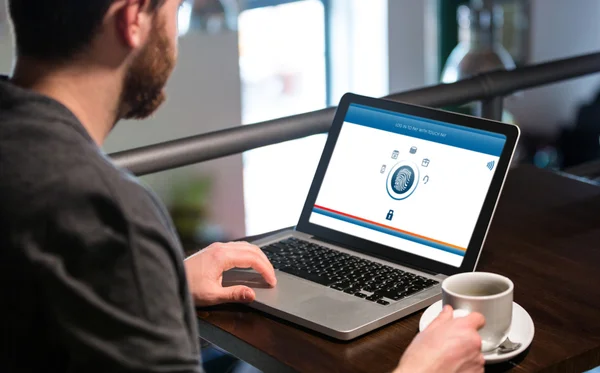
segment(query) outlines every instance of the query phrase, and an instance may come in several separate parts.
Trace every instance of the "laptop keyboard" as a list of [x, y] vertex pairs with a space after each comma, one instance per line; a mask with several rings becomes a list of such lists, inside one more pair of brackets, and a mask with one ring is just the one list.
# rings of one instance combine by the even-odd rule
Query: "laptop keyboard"
[[327, 248], [320, 245], [295, 238], [289, 238], [261, 247], [275, 269], [364, 299], [384, 305], [400, 300], [437, 284], [439, 282], [418, 275]]

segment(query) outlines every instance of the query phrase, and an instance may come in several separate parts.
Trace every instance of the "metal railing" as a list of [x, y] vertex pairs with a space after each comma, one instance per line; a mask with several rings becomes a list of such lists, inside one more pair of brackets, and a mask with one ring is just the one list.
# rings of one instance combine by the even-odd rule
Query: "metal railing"
[[[261, 147], [329, 131], [335, 112], [335, 107], [321, 110], [277, 119], [246, 126], [241, 126], [111, 154], [115, 163], [139, 176], [228, 156]], [[482, 101], [482, 116], [491, 119], [499, 120], [502, 110], [503, 97], [518, 91], [574, 78], [593, 73], [600, 72], [600, 53], [596, 53], [517, 68], [511, 71], [501, 70], [487, 73], [451, 84], [443, 84], [395, 94], [383, 97], [388, 100], [404, 102], [433, 107], [464, 104], [475, 101]]]

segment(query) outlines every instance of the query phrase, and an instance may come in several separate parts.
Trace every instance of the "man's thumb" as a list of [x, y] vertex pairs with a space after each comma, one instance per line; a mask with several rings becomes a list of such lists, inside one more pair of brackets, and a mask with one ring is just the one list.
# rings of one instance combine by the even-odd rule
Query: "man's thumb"
[[448, 306], [445, 306], [442, 311], [431, 323], [427, 328], [428, 329], [432, 330], [436, 328], [441, 324], [450, 320], [453, 318], [453, 311], [452, 307]]
[[245, 286], [232, 286], [223, 288], [222, 300], [225, 302], [234, 303], [249, 303], [255, 300], [255, 292], [251, 289]]

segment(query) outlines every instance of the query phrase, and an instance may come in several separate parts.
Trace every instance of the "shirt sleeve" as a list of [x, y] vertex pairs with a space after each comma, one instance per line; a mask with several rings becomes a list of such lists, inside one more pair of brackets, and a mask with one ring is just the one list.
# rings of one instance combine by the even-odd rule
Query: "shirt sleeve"
[[168, 236], [160, 227], [160, 219], [146, 219], [143, 224], [133, 223], [100, 180], [90, 181], [94, 177], [93, 173], [78, 173], [77, 179], [88, 178], [86, 183], [67, 181], [41, 211], [35, 222], [44, 222], [33, 230], [24, 243], [25, 254], [34, 270], [49, 323], [58, 343], [64, 346], [71, 371], [95, 373], [104, 372], [165, 372], [184, 373], [201, 371], [196, 330], [185, 307], [192, 307], [186, 302], [187, 288], [180, 283], [186, 279]]

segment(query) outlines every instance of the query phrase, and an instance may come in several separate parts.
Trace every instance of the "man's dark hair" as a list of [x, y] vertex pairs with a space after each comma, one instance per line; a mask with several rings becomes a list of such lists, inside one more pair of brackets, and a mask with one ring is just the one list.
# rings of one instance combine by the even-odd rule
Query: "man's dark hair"
[[[9, 0], [9, 11], [14, 27], [18, 55], [45, 60], [61, 61], [69, 58], [85, 49], [89, 44], [98, 30], [107, 11], [114, 0]], [[166, 0], [150, 0], [152, 9], [159, 7]]]

